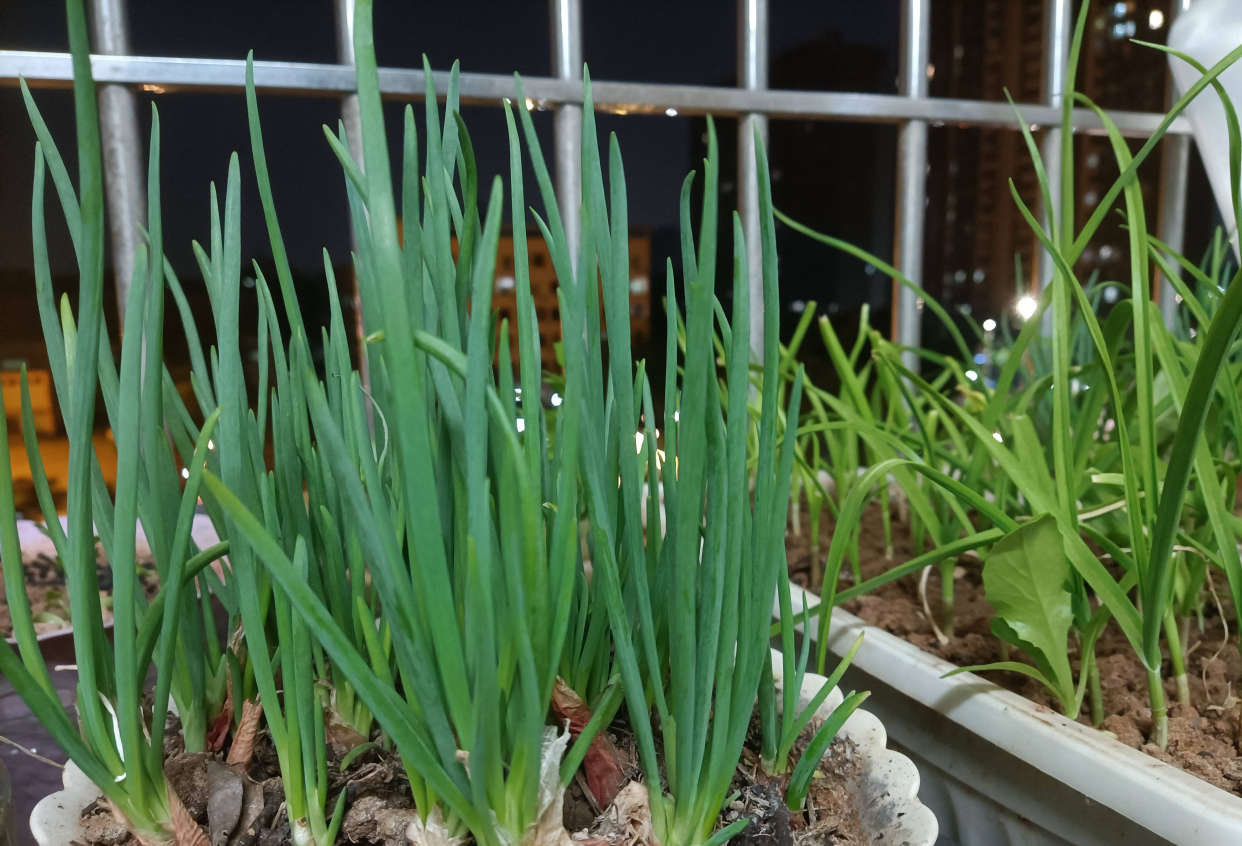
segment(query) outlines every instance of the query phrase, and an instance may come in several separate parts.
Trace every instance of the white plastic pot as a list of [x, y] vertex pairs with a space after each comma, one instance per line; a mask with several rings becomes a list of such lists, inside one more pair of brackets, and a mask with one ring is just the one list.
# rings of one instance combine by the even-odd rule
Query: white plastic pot
[[[1191, 56], [1209, 69], [1242, 43], [1242, 4], [1235, 0], [1197, 0], [1187, 11], [1179, 14], [1169, 32], [1168, 45]], [[1229, 142], [1224, 108], [1217, 94], [1208, 87], [1185, 110], [1227, 232], [1231, 232], [1235, 253], [1238, 247], [1233, 208], [1230, 197]], [[1184, 92], [1202, 77], [1198, 70], [1171, 54], [1168, 61], [1178, 92]], [[1219, 76], [1219, 80], [1236, 108], [1242, 109], [1242, 62], [1234, 64]]]
[[[864, 629], [865, 637], [844, 680], [847, 687], [872, 691], [866, 705], [883, 721], [894, 747], [911, 757], [921, 774], [920, 797], [939, 819], [942, 846], [1143, 846], [1172, 843], [1182, 846], [1224, 846], [1242, 843], [1242, 799], [1231, 794], [970, 673], [941, 678], [956, 667], [838, 608], [834, 609], [828, 650], [841, 656]], [[818, 604], [819, 598], [792, 584], [795, 611]]]
[[64, 790], [46, 796], [37, 803], [30, 816], [30, 829], [39, 846], [69, 846], [70, 842], [85, 843], [85, 831], [81, 821], [81, 811], [103, 794], [71, 760], [65, 764], [63, 775]]
[[[919, 801], [920, 772], [908, 757], [887, 747], [887, 735], [881, 722], [872, 713], [859, 709], [844, 724], [838, 735], [853, 742], [861, 761], [861, 780], [855, 785], [862, 824], [873, 844], [900, 844], [904, 846], [933, 846], [937, 841], [938, 823], [932, 811]], [[64, 789], [42, 799], [31, 812], [30, 827], [38, 846], [69, 846], [70, 842], [85, 843], [80, 812], [103, 794], [74, 763], [67, 762], [63, 777]], [[805, 707], [828, 680], [823, 676], [807, 672], [798, 701], [799, 708]], [[844, 700], [840, 690], [835, 688], [816, 712], [816, 719], [824, 720]], [[783, 684], [781, 654], [773, 649], [774, 678], [779, 691]]]
[[[919, 800], [920, 772], [907, 756], [888, 748], [886, 729], [875, 715], [860, 708], [847, 719], [836, 737], [853, 742], [860, 758], [862, 778], [853, 788], [862, 826], [873, 844], [901, 844], [911, 846], [932, 846], [937, 843], [938, 825], [936, 815]], [[805, 708], [827, 681], [825, 676], [807, 672], [797, 702], [798, 710]], [[835, 688], [817, 710], [814, 720], [825, 720], [844, 699], [839, 688]], [[783, 689], [783, 653], [773, 648], [772, 655], [774, 680], [778, 691]]]

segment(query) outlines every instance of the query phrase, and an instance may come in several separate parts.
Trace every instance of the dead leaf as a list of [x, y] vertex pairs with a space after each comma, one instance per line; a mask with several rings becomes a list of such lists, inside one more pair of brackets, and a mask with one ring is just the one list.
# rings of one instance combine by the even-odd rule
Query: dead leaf
[[208, 832], [211, 846], [224, 846], [235, 829], [240, 818], [244, 795], [244, 787], [241, 777], [230, 769], [215, 761], [209, 761], [207, 765], [208, 791], [207, 814]]
[[521, 836], [521, 846], [573, 846], [564, 827], [563, 820], [564, 789], [560, 782], [560, 767], [571, 737], [571, 732], [559, 733], [556, 727], [545, 727], [541, 751], [540, 773], [535, 822]]
[[166, 789], [170, 813], [170, 820], [176, 846], [212, 846], [206, 835], [188, 811], [170, 782], [166, 780]]
[[222, 749], [230, 726], [233, 712], [232, 683], [232, 678], [230, 674], [226, 679], [226, 691], [222, 706], [208, 731], [206, 740], [209, 751], [217, 752]]
[[441, 811], [440, 806], [436, 805], [432, 810], [425, 824], [415, 812], [407, 825], [405, 832], [406, 837], [413, 846], [460, 846], [464, 843], [466, 838], [453, 836], [445, 825]]
[[[601, 730], [591, 742], [582, 764], [591, 793], [602, 808], [608, 807], [615, 799], [625, 779], [623, 769], [620, 764], [618, 751], [605, 731]], [[552, 699], [553, 710], [562, 719], [569, 720], [569, 730], [573, 738], [577, 738], [592, 717], [592, 712], [578, 694], [558, 677], [555, 684]]]
[[635, 846], [646, 846], [655, 842], [653, 832], [648, 790], [646, 785], [638, 781], [631, 781], [618, 794], [611, 807], [602, 817], [599, 824], [593, 834], [610, 844], [635, 844]]
[[251, 843], [256, 838], [261, 819], [267, 809], [263, 785], [254, 781], [237, 765], [230, 769], [240, 778], [243, 788], [243, 797], [239, 819], [232, 835], [228, 841], [228, 846], [238, 846], [247, 840], [249, 835], [253, 830], [255, 837], [249, 837]]
[[248, 700], [243, 702], [241, 719], [234, 735], [234, 739], [227, 758], [227, 763], [231, 765], [237, 764], [248, 767], [254, 752], [254, 745], [262, 712], [262, 705], [257, 700]]
[[330, 706], [324, 709], [325, 723], [325, 738], [327, 743], [343, 746], [346, 752], [367, 741], [367, 738], [342, 719], [336, 709]]

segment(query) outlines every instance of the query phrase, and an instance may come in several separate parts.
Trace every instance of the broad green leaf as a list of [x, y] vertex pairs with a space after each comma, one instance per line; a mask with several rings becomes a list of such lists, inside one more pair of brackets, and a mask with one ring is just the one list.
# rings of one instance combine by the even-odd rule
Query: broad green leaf
[[986, 598], [996, 611], [992, 631], [1000, 638], [1026, 651], [1035, 661], [1063, 702], [1073, 702], [1073, 674], [1067, 657], [1068, 633], [1073, 621], [1069, 586], [1072, 570], [1063, 548], [1063, 540], [1054, 515], [1046, 514], [1019, 527], [997, 543], [985, 561], [983, 575]]

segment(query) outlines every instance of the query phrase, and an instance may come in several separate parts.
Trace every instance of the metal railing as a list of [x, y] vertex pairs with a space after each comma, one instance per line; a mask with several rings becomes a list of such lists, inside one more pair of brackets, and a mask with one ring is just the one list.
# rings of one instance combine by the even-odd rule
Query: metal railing
[[[898, 95], [772, 90], [768, 88], [768, 0], [738, 0], [738, 88], [593, 80], [594, 109], [623, 114], [711, 114], [739, 117], [739, 205], [751, 261], [752, 341], [762, 345], [762, 298], [757, 260], [759, 218], [753, 144], [754, 126], [765, 136], [769, 117], [891, 123], [899, 127], [894, 265], [911, 280], [921, 280], [925, 210], [928, 126], [941, 123], [1017, 128], [1015, 114], [1007, 103], [928, 97], [927, 85], [930, 0], [903, 0], [900, 89]], [[245, 82], [245, 61], [130, 56], [123, 0], [91, 0], [98, 55], [92, 55], [92, 71], [100, 86], [107, 194], [118, 296], [123, 297], [137, 229], [124, 223], [145, 218], [142, 169], [139, 162], [134, 88], [164, 92], [191, 91], [242, 92]], [[582, 100], [582, 0], [549, 0], [553, 77], [523, 77], [525, 92], [538, 106], [554, 108], [556, 184], [571, 244], [579, 238], [576, 199], [581, 181], [580, 137]], [[336, 0], [339, 64], [254, 62], [255, 87], [266, 92], [342, 98], [342, 116], [351, 139], [359, 137], [351, 31], [353, 0]], [[1059, 179], [1060, 94], [1064, 79], [1072, 15], [1071, 0], [1048, 0], [1045, 64], [1047, 103], [1019, 105], [1024, 121], [1049, 128], [1043, 139], [1044, 162], [1055, 203]], [[1170, 125], [1158, 217], [1161, 238], [1177, 248], [1182, 242], [1190, 128], [1183, 117]], [[15, 84], [20, 75], [32, 86], [68, 86], [72, 80], [71, 58], [65, 53], [0, 51], [0, 84]], [[505, 75], [461, 73], [460, 92], [462, 103], [496, 105], [514, 94], [513, 78]], [[902, 344], [919, 342], [922, 301], [915, 293], [894, 284], [892, 337]], [[383, 68], [378, 73], [384, 98], [418, 101], [425, 95], [423, 70]], [[1157, 113], [1115, 112], [1110, 114], [1124, 135], [1149, 136], [1164, 117]], [[1104, 130], [1097, 116], [1086, 110], [1074, 110], [1075, 132], [1099, 133]], [[433, 73], [438, 94], [447, 92], [448, 74]], [[1042, 260], [1039, 278], [1046, 285], [1051, 262]], [[1175, 0], [1175, 11], [1186, 8], [1191, 0]], [[1166, 308], [1174, 301], [1171, 293], [1161, 297]]]

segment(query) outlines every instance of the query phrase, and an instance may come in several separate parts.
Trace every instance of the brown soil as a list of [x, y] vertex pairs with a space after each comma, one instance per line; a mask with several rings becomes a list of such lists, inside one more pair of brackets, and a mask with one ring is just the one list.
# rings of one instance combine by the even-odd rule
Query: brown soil
[[[211, 846], [284, 846], [292, 841], [274, 746], [265, 729], [256, 739], [250, 765], [225, 765], [228, 749], [215, 753], [185, 753], [174, 718], [165, 747], [165, 774], [190, 816], [208, 832]], [[794, 846], [852, 846], [866, 842], [853, 794], [860, 775], [852, 742], [834, 740], [813, 777], [804, 813], [789, 813], [784, 804], [785, 779], [769, 779], [757, 768], [758, 722], [757, 713], [732, 785], [739, 796], [721, 812], [718, 829], [744, 816], [752, 821], [732, 842], [746, 846]], [[417, 817], [405, 772], [397, 754], [380, 748], [366, 752], [343, 773], [338, 766], [347, 749], [342, 745], [328, 744], [328, 809], [334, 807], [342, 790], [346, 793], [345, 811], [336, 843], [408, 846], [406, 834], [409, 824]], [[651, 846], [652, 837], [635, 837], [637, 821], [617, 812], [628, 795], [624, 789], [613, 807], [599, 808], [580, 770], [565, 792], [562, 821], [572, 840], [588, 846]], [[109, 803], [100, 799], [82, 810], [86, 846], [140, 846], [112, 811]], [[609, 727], [627, 783], [641, 776], [634, 740], [622, 718]], [[794, 746], [791, 769], [818, 727], [812, 724]], [[628, 794], [645, 806], [645, 788]], [[470, 837], [463, 846], [474, 846]]]
[[[862, 777], [853, 742], [837, 738], [830, 746], [820, 763], [810, 785], [804, 811], [792, 814], [785, 805], [784, 794], [789, 778], [770, 779], [759, 770], [756, 757], [748, 748], [731, 787], [741, 795], [722, 813], [721, 824], [726, 824], [747, 815], [753, 822], [731, 841], [738, 846], [767, 846], [774, 841], [779, 846], [851, 846], [867, 842], [855, 798], [855, 786]], [[807, 729], [795, 745], [790, 772], [813, 735], [813, 729]]]
[[[1169, 743], [1166, 752], [1146, 742], [1152, 726], [1144, 669], [1120, 629], [1110, 623], [1097, 645], [1105, 718], [1101, 727], [1124, 743], [1182, 769], [1222, 789], [1242, 796], [1242, 738], [1239, 734], [1242, 659], [1238, 647], [1238, 624], [1222, 578], [1217, 575], [1215, 588], [1220, 601], [1208, 593], [1203, 630], [1192, 620], [1185, 658], [1190, 690], [1190, 704], [1177, 704], [1175, 680], [1165, 678], [1165, 694], [1169, 709]], [[990, 632], [992, 609], [984, 597], [979, 557], [967, 554], [958, 561], [954, 571], [954, 631], [947, 645], [940, 645], [918, 592], [919, 575], [904, 577], [843, 606], [870, 624], [903, 638], [922, 649], [961, 666], [1002, 661], [1001, 642]], [[898, 525], [894, 516], [892, 561], [885, 559], [881, 513], [878, 504], [872, 504], [863, 516], [859, 543], [862, 577], [867, 580], [914, 556], [908, 526]], [[1059, 711], [1059, 704], [1036, 680], [1015, 672], [986, 672], [987, 678], [1041, 705]], [[803, 519], [803, 536], [786, 533], [790, 579], [809, 588], [810, 548]], [[927, 605], [938, 624], [944, 622], [939, 568], [933, 568], [926, 587]], [[821, 527], [821, 552], [826, 553], [834, 527], [826, 516]], [[853, 583], [848, 557], [842, 568], [841, 590]], [[1076, 643], [1071, 638], [1070, 655], [1075, 674], [1080, 669]], [[1079, 722], [1091, 724], [1090, 708], [1085, 702]], [[1010, 660], [1027, 660], [1014, 648]]]
[[[65, 573], [59, 561], [50, 555], [41, 553], [23, 557], [24, 578], [36, 634], [40, 635], [64, 629], [72, 625], [69, 597], [65, 581]], [[112, 570], [99, 549], [97, 570], [104, 624], [110, 624], [111, 618]], [[158, 581], [153, 561], [139, 562], [140, 580], [150, 600], [158, 592]], [[12, 625], [8, 603], [0, 603], [0, 637], [12, 637]]]
[[[788, 778], [767, 777], [759, 768], [760, 726], [756, 709], [730, 790], [737, 795], [722, 811], [717, 822], [717, 830], [746, 816], [751, 822], [729, 842], [735, 846], [848, 846], [867, 842], [855, 798], [855, 787], [861, 776], [853, 742], [837, 739], [828, 748], [811, 783], [804, 811], [792, 814], [783, 803]], [[563, 822], [573, 841], [589, 846], [636, 846], [632, 831], [616, 825], [612, 809], [598, 809], [580, 772], [565, 794]], [[618, 750], [627, 779], [641, 779], [642, 774], [634, 738], [623, 721], [617, 721], [609, 733]], [[813, 721], [795, 743], [791, 754], [790, 773], [819, 726]], [[658, 757], [663, 761], [661, 733], [657, 731], [655, 737]]]

